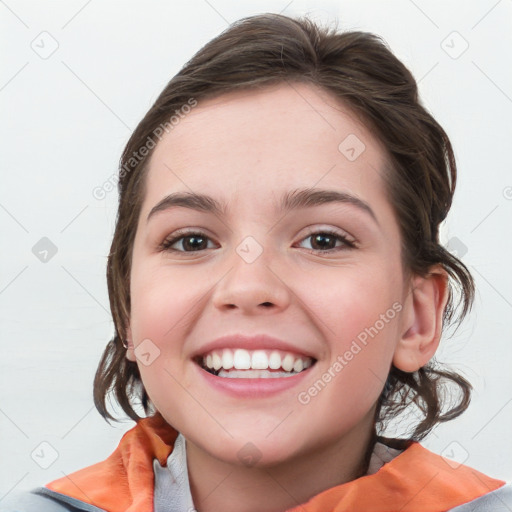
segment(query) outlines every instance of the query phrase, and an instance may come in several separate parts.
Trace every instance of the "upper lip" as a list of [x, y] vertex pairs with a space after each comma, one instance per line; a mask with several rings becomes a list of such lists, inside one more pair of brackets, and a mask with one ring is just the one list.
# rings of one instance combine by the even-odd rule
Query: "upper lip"
[[198, 350], [193, 353], [192, 358], [204, 355], [218, 349], [229, 348], [240, 348], [248, 350], [269, 350], [276, 349], [315, 359], [311, 352], [292, 343], [266, 334], [250, 335], [234, 334], [220, 337], [201, 346]]

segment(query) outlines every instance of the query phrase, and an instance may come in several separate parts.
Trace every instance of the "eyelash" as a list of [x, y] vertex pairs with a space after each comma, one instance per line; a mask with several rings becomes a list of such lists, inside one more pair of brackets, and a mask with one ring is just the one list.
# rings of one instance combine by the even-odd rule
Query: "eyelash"
[[[326, 228], [314, 231], [310, 231], [301, 241], [305, 240], [319, 234], [328, 235], [334, 237], [343, 243], [346, 247], [341, 247], [324, 250], [306, 249], [310, 253], [319, 255], [330, 254], [343, 250], [352, 249], [357, 248], [357, 244], [344, 235], [334, 230]], [[164, 240], [158, 247], [159, 251], [164, 251], [178, 253], [190, 254], [203, 252], [206, 249], [202, 249], [194, 251], [186, 251], [174, 249], [170, 247], [180, 240], [188, 237], [197, 236], [209, 240], [209, 237], [204, 233], [198, 230], [196, 231], [189, 230], [191, 231], [179, 231], [171, 237]]]

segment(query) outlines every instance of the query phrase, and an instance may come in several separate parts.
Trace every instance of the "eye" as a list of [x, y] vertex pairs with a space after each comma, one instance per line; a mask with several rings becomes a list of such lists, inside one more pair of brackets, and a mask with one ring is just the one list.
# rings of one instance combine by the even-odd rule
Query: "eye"
[[[169, 238], [165, 239], [159, 247], [160, 251], [181, 252], [198, 252], [207, 249], [209, 237], [203, 233], [198, 231], [190, 231], [188, 232], [180, 232], [176, 233]], [[173, 248], [174, 244], [178, 246], [178, 248]]]
[[[302, 240], [305, 241], [311, 239], [311, 248], [308, 252], [319, 253], [330, 253], [357, 247], [356, 244], [349, 236], [331, 229], [321, 229], [323, 230], [312, 231]], [[179, 231], [163, 241], [159, 246], [159, 251], [167, 251], [176, 253], [180, 253], [200, 252], [213, 247], [208, 247], [209, 237], [200, 231]], [[337, 246], [340, 241], [341, 244]]]
[[[302, 240], [305, 241], [311, 238], [311, 248], [310, 252], [319, 253], [317, 252], [328, 253], [337, 252], [341, 250], [345, 250], [348, 248], [356, 248], [356, 243], [346, 235], [330, 229], [319, 230], [310, 232], [307, 237]], [[341, 246], [336, 247], [337, 241], [341, 242]]]

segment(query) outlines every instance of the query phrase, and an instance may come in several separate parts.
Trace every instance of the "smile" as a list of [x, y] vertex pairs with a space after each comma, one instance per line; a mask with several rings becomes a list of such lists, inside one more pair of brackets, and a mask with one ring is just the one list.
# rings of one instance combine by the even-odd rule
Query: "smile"
[[248, 350], [241, 348], [226, 348], [212, 351], [197, 358], [196, 362], [206, 371], [218, 377], [228, 378], [259, 379], [284, 378], [291, 377], [304, 371], [316, 362], [313, 358], [278, 350]]

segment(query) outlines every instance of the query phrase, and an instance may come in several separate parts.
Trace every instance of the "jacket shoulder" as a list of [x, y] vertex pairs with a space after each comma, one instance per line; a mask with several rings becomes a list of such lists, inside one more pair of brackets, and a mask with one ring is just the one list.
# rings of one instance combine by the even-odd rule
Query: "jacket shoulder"
[[51, 490], [45, 487], [37, 487], [33, 489], [22, 491], [13, 491], [0, 501], [0, 512], [96, 512], [105, 512], [104, 510], [76, 499]]
[[512, 509], [512, 483], [507, 483], [501, 487], [478, 498], [467, 503], [451, 509], [449, 512], [510, 512]]

